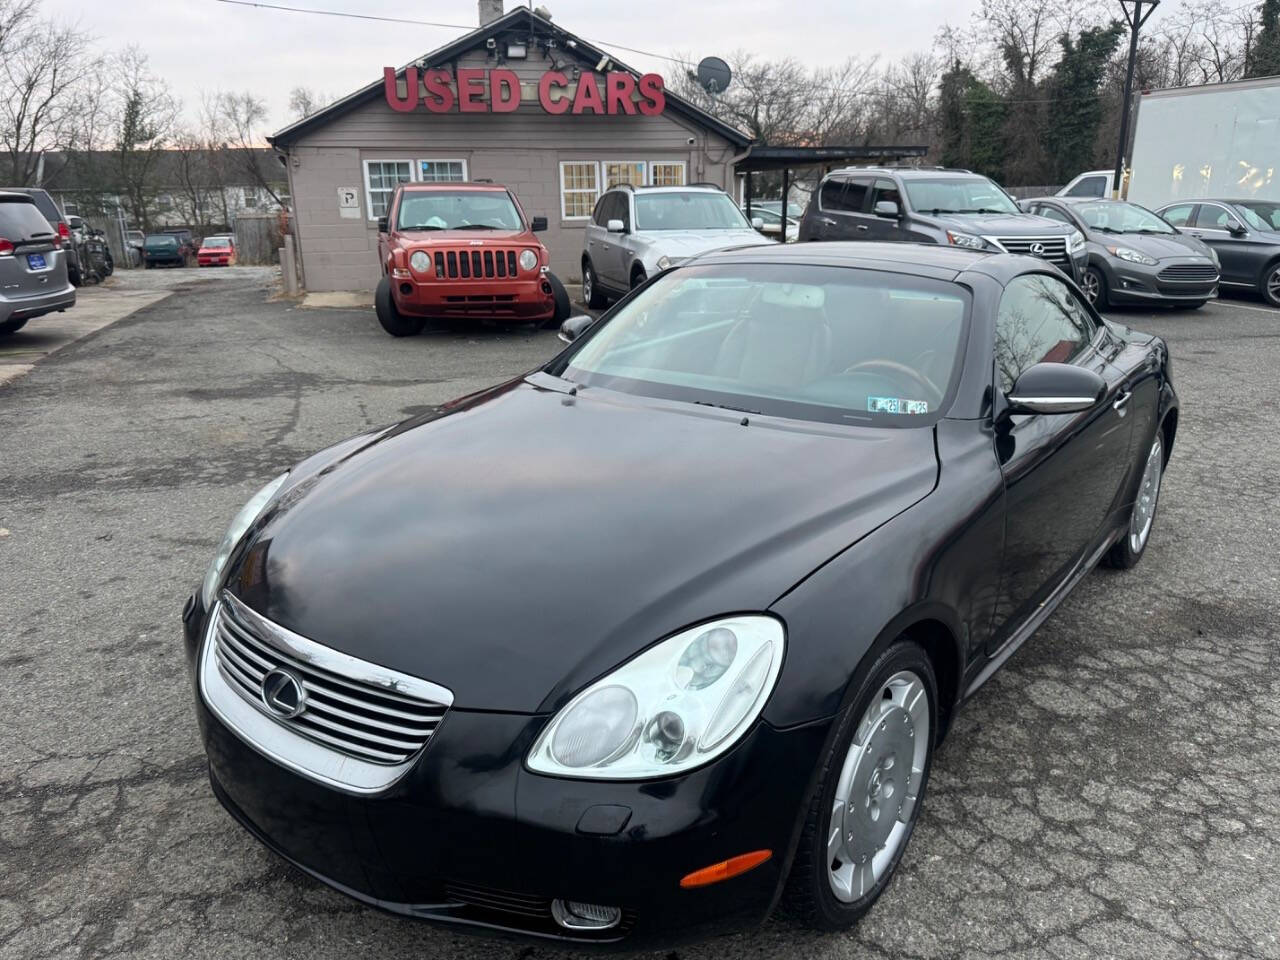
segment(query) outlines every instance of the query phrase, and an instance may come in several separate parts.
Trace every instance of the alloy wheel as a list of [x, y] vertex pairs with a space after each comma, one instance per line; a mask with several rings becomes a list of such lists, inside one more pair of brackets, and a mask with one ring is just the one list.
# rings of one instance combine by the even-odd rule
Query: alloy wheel
[[858, 722], [837, 783], [827, 831], [828, 880], [835, 897], [842, 902], [854, 902], [869, 894], [895, 861], [908, 836], [924, 777], [931, 733], [929, 699], [921, 677], [907, 669], [890, 676]]
[[589, 304], [592, 298], [593, 291], [592, 270], [589, 266], [584, 270], [582, 285], [582, 298], [584, 302]]
[[1266, 286], [1265, 293], [1268, 300], [1274, 304], [1280, 304], [1280, 266], [1271, 271], [1266, 280]]
[[1082, 277], [1080, 285], [1083, 293], [1090, 304], [1097, 304], [1100, 287], [1100, 281], [1098, 275], [1091, 270], [1087, 270]]
[[1153, 524], [1162, 477], [1163, 455], [1161, 438], [1158, 432], [1145, 465], [1143, 475], [1131, 516], [1129, 535], [1129, 548], [1133, 554], [1141, 553], [1149, 536]]

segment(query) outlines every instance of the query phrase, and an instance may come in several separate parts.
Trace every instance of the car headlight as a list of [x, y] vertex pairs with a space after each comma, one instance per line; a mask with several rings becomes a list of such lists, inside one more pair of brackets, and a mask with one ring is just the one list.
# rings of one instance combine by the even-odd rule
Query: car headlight
[[263, 487], [246, 503], [235, 516], [221, 541], [204, 577], [201, 594], [205, 611], [212, 609], [224, 568], [231, 554], [241, 539], [257, 519], [288, 476], [287, 470]]
[[409, 259], [409, 264], [414, 271], [421, 274], [426, 274], [430, 272], [431, 264], [431, 257], [424, 251], [419, 250], [412, 253]]
[[1076, 229], [1071, 233], [1069, 241], [1069, 251], [1074, 254], [1084, 249], [1086, 242], [1086, 237], [1080, 230]]
[[986, 241], [980, 237], [965, 233], [955, 231], [947, 230], [946, 234], [949, 244], [963, 247], [971, 249], [985, 249], [989, 246]]
[[521, 252], [519, 259], [520, 268], [526, 271], [532, 271], [537, 267], [539, 259], [537, 252], [531, 249], [526, 249]]
[[659, 643], [583, 690], [552, 718], [531, 749], [526, 762], [531, 771], [568, 777], [618, 780], [647, 779], [683, 772], [708, 762], [731, 748], [759, 716], [777, 680], [784, 653], [784, 630], [780, 621], [768, 615], [748, 615], [725, 618], [690, 628]]
[[1220, 268], [1220, 258], [1215, 248], [1205, 245], [1208, 255], [1214, 264], [1215, 268]]
[[1112, 254], [1120, 259], [1131, 262], [1147, 265], [1157, 265], [1157, 260], [1131, 248], [1116, 246], [1107, 248]]

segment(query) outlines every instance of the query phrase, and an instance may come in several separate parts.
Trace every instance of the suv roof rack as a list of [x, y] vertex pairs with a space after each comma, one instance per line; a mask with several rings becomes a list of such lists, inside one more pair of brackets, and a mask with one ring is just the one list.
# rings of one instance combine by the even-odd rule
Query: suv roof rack
[[836, 172], [866, 170], [904, 170], [941, 171], [969, 174], [973, 171], [963, 168], [950, 167], [942, 165], [918, 165], [906, 163], [888, 163], [882, 164], [849, 165], [832, 171]]
[[620, 189], [634, 192], [638, 190], [675, 188], [707, 188], [725, 192], [721, 185], [711, 182], [704, 181], [685, 184], [655, 185], [651, 184], [637, 185], [629, 183], [616, 183], [606, 188], [608, 190], [616, 190]]

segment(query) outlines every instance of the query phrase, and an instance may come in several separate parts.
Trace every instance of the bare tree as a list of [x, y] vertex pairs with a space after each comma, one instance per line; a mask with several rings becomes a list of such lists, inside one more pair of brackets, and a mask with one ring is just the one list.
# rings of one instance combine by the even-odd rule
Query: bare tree
[[296, 86], [290, 91], [289, 104], [290, 113], [297, 119], [302, 119], [315, 113], [334, 99], [331, 95], [324, 93], [318, 93], [310, 88], [303, 86]]
[[62, 149], [71, 142], [79, 122], [80, 96], [87, 77], [92, 78], [95, 72], [90, 56], [89, 37], [79, 29], [37, 19], [35, 0], [0, 0], [0, 85], [5, 89], [0, 98], [0, 151], [5, 159], [2, 179], [18, 185], [29, 185], [35, 181], [42, 151]]
[[255, 185], [268, 193], [278, 206], [285, 206], [274, 185], [264, 176], [259, 163], [259, 151], [265, 141], [261, 134], [268, 116], [264, 102], [249, 91], [243, 91], [238, 93], [222, 93], [217, 96], [218, 109], [228, 137], [225, 148], [228, 152], [229, 167], [242, 178], [241, 182]]
[[152, 203], [158, 186], [155, 175], [164, 151], [174, 134], [181, 106], [168, 92], [164, 84], [151, 72], [146, 55], [137, 46], [130, 46], [114, 57], [108, 71], [114, 78], [113, 90], [114, 110], [112, 125], [115, 137], [113, 153], [121, 194], [132, 219], [149, 229]]

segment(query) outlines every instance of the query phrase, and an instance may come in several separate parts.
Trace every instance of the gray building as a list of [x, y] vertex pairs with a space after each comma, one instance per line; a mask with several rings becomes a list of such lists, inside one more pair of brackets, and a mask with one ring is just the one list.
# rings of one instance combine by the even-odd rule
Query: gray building
[[383, 78], [276, 133], [269, 142], [285, 156], [305, 287], [313, 291], [373, 289], [380, 275], [377, 253], [377, 223], [397, 182], [489, 180], [511, 187], [529, 216], [546, 215], [550, 227], [541, 237], [552, 255], [552, 268], [563, 280], [578, 280], [584, 228], [600, 192], [619, 182], [657, 185], [708, 182], [733, 190], [735, 162], [743, 156], [750, 140], [738, 131], [663, 88], [661, 76], [639, 73], [524, 6], [502, 15], [500, 0], [480, 0], [480, 28], [396, 71], [386, 67]]

